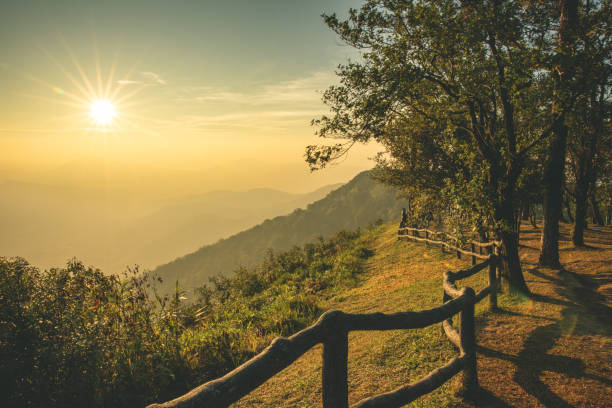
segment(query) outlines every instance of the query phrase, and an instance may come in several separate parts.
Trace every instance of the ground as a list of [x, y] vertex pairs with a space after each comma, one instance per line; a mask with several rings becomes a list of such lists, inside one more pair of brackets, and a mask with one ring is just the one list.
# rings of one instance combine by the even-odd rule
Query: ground
[[[503, 295], [499, 297], [500, 312], [489, 313], [486, 300], [477, 305], [478, 372], [481, 391], [476, 402], [468, 403], [457, 396], [459, 375], [432, 393], [414, 402], [411, 407], [612, 407], [612, 227], [593, 227], [586, 232], [587, 248], [574, 248], [569, 240], [569, 227], [562, 224], [561, 259], [564, 267], [562, 271], [536, 267], [540, 231], [524, 224], [521, 234], [521, 257], [527, 283], [533, 294], [530, 298]], [[388, 224], [371, 244], [375, 255], [369, 259], [366, 272], [357, 286], [321, 302], [324, 308], [355, 312], [389, 312], [426, 309], [440, 305], [442, 294], [442, 273], [446, 270], [457, 270], [465, 267], [467, 262], [425, 245], [396, 241], [396, 225]], [[458, 354], [440, 331], [439, 324], [422, 330], [356, 332], [349, 335], [349, 400], [352, 405], [363, 398], [388, 391], [418, 379]], [[298, 407], [321, 406], [321, 346], [317, 346], [233, 406]], [[486, 285], [486, 271], [461, 282], [478, 290]]]

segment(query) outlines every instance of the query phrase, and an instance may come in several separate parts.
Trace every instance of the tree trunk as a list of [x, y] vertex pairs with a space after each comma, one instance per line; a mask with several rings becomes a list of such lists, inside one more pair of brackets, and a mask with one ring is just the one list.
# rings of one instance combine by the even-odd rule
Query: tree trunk
[[[572, 213], [571, 208], [569, 197], [566, 195], [564, 199], [564, 203], [567, 215], [567, 219], [568, 221], [569, 219], [569, 223], [574, 223], [575, 219]], [[563, 222], [568, 222], [564, 219], [563, 215], [563, 213], [561, 217]]]
[[599, 209], [599, 206], [596, 199], [595, 190], [594, 192], [595, 186], [592, 186], [592, 192], [588, 195], [590, 195], [590, 201], [592, 213], [593, 221], [593, 223], [598, 225], [600, 226], [604, 226], [605, 224], [603, 218]]
[[579, 152], [576, 162], [576, 182], [574, 194], [575, 215], [572, 236], [572, 241], [575, 246], [584, 246], [584, 230], [586, 226], [587, 200], [587, 193], [589, 184], [588, 169], [588, 159], [583, 152]]
[[502, 276], [504, 279], [504, 286], [512, 293], [517, 293], [529, 294], [529, 290], [524, 279], [522, 271], [518, 249], [517, 233], [513, 231], [501, 231], [500, 236], [502, 243]]
[[531, 209], [530, 214], [530, 222], [533, 228], [537, 228], [537, 223], [535, 206], [534, 205]]
[[560, 267], [558, 247], [559, 223], [561, 212], [567, 137], [568, 131], [565, 123], [564, 112], [567, 107], [571, 90], [570, 82], [574, 76], [575, 66], [571, 59], [578, 20], [578, 0], [559, 0], [560, 12], [560, 24], [558, 33], [559, 41], [559, 50], [557, 54], [559, 58], [559, 64], [555, 68], [554, 80], [555, 84], [553, 110], [553, 118], [554, 122], [552, 139], [549, 148], [548, 156], [544, 170], [544, 197], [543, 202], [544, 222], [542, 231], [539, 264], [543, 266], [554, 267]]
[[525, 220], [525, 221], [529, 220], [530, 210], [530, 205], [528, 204], [524, 204], [522, 205], [521, 220]]
[[499, 190], [500, 201], [497, 208], [496, 217], [502, 228], [498, 231], [499, 237], [502, 243], [502, 275], [504, 282], [504, 288], [513, 293], [519, 293], [528, 294], [530, 293], [523, 276], [519, 253], [519, 237], [517, 227], [520, 227], [520, 212], [515, 208], [514, 191], [514, 183], [510, 182], [509, 185]]
[[563, 194], [562, 188], [564, 179], [564, 174], [567, 134], [567, 128], [564, 123], [559, 123], [554, 130], [553, 139], [549, 147], [548, 158], [546, 163], [544, 172], [543, 223], [539, 261], [539, 265], [556, 268], [560, 266], [558, 249], [559, 229], [559, 222], [561, 218]]

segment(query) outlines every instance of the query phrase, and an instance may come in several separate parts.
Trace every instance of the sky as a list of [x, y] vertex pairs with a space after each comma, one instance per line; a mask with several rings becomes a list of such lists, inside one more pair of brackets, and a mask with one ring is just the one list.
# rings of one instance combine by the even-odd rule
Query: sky
[[[358, 55], [322, 23], [321, 12], [336, 12], [343, 16], [350, 7], [359, 7], [358, 0], [268, 0], [128, 1], [0, 0], [0, 169], [0, 181], [21, 180], [62, 184], [62, 179], [88, 173], [88, 166], [130, 166], [141, 172], [182, 172], [200, 180], [200, 189], [272, 187], [299, 193], [316, 187], [350, 179], [357, 172], [371, 167], [376, 146], [358, 146], [343, 163], [310, 176], [303, 159], [305, 145], [325, 142], [315, 136], [310, 121], [328, 110], [321, 101], [321, 92], [336, 81], [335, 66]], [[90, 112], [93, 101], [109, 99], [116, 114], [107, 126], [96, 124]]]

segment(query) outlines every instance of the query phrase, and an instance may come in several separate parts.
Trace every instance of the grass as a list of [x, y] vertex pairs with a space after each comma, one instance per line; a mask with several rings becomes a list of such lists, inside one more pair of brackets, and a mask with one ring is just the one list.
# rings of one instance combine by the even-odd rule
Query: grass
[[488, 316], [480, 322], [478, 361], [480, 384], [486, 391], [480, 406], [555, 407], [612, 407], [612, 338], [610, 293], [606, 291], [612, 276], [612, 227], [593, 227], [585, 233], [589, 247], [574, 249], [569, 239], [569, 225], [562, 225], [560, 256], [565, 269], [557, 270], [537, 267], [539, 230], [523, 225], [521, 257], [527, 283], [533, 293], [530, 299], [502, 297], [503, 312]]
[[[536, 267], [538, 230], [523, 226], [521, 256], [527, 282], [534, 295], [531, 299], [501, 295], [499, 301], [502, 312], [488, 313], [485, 301], [477, 306], [478, 369], [482, 391], [476, 404], [468, 404], [455, 395], [458, 385], [458, 376], [434, 392], [414, 402], [411, 407], [465, 407], [469, 406], [506, 407], [604, 407], [612, 405], [612, 373], [609, 366], [612, 359], [612, 339], [610, 325], [612, 242], [612, 227], [594, 228], [586, 232], [588, 248], [574, 249], [567, 241], [567, 226], [562, 227], [561, 258], [566, 270], [559, 271]], [[442, 271], [465, 268], [467, 262], [423, 245], [396, 241], [396, 224], [387, 224], [370, 243], [374, 255], [366, 261], [364, 272], [359, 275], [358, 282], [321, 302], [322, 308], [356, 312], [419, 310], [438, 306], [441, 301]], [[351, 404], [369, 396], [385, 392], [420, 378], [433, 369], [444, 364], [456, 354], [437, 325], [421, 330], [365, 332], [352, 332], [349, 337], [349, 400]], [[272, 407], [321, 407], [321, 348], [320, 344], [233, 406], [240, 407], [261, 406]], [[477, 289], [486, 286], [485, 272], [461, 282]]]

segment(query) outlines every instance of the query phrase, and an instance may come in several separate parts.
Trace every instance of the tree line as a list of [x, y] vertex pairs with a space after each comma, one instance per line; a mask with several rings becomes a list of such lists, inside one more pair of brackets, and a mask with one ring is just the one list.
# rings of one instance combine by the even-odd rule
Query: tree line
[[328, 87], [322, 97], [332, 112], [313, 120], [319, 136], [335, 140], [332, 144], [307, 146], [306, 159], [312, 169], [321, 168], [346, 154], [355, 143], [378, 142], [385, 150], [377, 156], [377, 178], [402, 189], [409, 199], [414, 227], [435, 217], [457, 229], [473, 231], [482, 236], [492, 232], [503, 243], [503, 274], [508, 289], [529, 293], [523, 276], [518, 251], [520, 218], [541, 207], [543, 219], [539, 264], [559, 268], [559, 224], [565, 208], [573, 207], [573, 244], [584, 245], [587, 208], [590, 204], [597, 223], [604, 223], [598, 207], [603, 206], [610, 217], [612, 135], [610, 116], [611, 44], [610, 27], [612, 12], [610, 1], [557, 0], [553, 1], [448, 1], [367, 0], [359, 9], [350, 9], [346, 20], [334, 14], [323, 14], [326, 24], [347, 44], [360, 52], [358, 57], [338, 66], [339, 84]]

